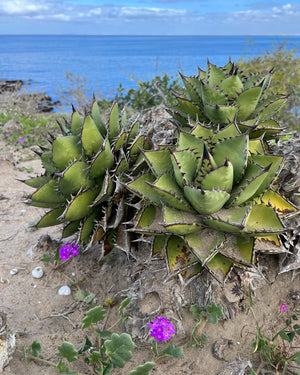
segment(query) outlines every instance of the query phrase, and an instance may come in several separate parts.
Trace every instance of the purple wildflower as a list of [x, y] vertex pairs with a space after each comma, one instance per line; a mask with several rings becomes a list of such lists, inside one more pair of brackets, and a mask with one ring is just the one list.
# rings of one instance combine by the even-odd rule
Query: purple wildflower
[[25, 142], [24, 138], [20, 138], [19, 141], [20, 143], [24, 143]]
[[282, 303], [280, 308], [280, 312], [287, 312], [287, 308], [286, 303]]
[[151, 329], [150, 333], [152, 337], [155, 337], [157, 341], [166, 341], [170, 339], [172, 335], [176, 333], [174, 326], [170, 321], [163, 317], [162, 318], [158, 317], [154, 317], [156, 318], [150, 323], [149, 324], [149, 328]]
[[72, 256], [77, 256], [79, 253], [78, 249], [78, 245], [74, 243], [68, 242], [66, 244], [61, 247], [59, 251], [59, 255], [62, 260], [66, 260], [70, 258]]
[[5, 133], [6, 138], [7, 137], [10, 136], [10, 133]]

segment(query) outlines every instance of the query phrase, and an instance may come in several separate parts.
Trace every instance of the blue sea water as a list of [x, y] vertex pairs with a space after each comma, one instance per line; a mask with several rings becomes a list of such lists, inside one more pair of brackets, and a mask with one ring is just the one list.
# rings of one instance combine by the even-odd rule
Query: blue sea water
[[59, 88], [67, 88], [69, 83], [66, 79], [66, 71], [86, 77], [90, 89], [88, 94], [92, 96], [92, 91], [101, 92], [104, 96], [113, 97], [120, 82], [124, 88], [136, 87], [136, 80], [149, 80], [163, 73], [174, 76], [180, 71], [188, 75], [195, 74], [198, 66], [205, 69], [207, 58], [213, 63], [220, 66], [226, 64], [230, 55], [233, 62], [240, 57], [253, 56], [263, 54], [267, 49], [271, 50], [287, 41], [287, 48], [296, 48], [300, 51], [300, 36], [153, 36], [82, 36], [74, 35], [70, 36], [6, 35], [0, 35], [0, 79], [21, 79], [25, 81], [30, 80], [30, 89], [34, 91], [44, 91], [54, 99], [58, 98], [56, 93]]

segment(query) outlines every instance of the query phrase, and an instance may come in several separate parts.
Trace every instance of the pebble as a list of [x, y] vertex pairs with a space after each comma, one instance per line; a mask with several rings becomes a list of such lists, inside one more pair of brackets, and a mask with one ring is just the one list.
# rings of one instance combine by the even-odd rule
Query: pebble
[[18, 269], [16, 268], [12, 268], [14, 269], [11, 269], [9, 273], [11, 274], [9, 275], [16, 275], [18, 273]]
[[32, 276], [37, 279], [41, 278], [42, 277], [44, 273], [42, 268], [40, 267], [35, 267], [32, 271]]
[[63, 286], [58, 290], [58, 294], [61, 295], [62, 295], [66, 296], [71, 294], [71, 288], [70, 290], [69, 286], [65, 285]]

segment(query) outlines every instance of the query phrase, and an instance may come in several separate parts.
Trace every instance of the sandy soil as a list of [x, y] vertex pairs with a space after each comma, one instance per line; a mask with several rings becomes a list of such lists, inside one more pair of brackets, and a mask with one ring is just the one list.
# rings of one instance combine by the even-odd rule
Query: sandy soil
[[[39, 160], [21, 161], [31, 150], [16, 152], [0, 137], [0, 312], [6, 316], [7, 327], [16, 335], [17, 349], [4, 371], [5, 375], [26, 375], [57, 374], [56, 369], [31, 361], [26, 365], [21, 350], [37, 339], [42, 345], [41, 357], [58, 362], [57, 347], [64, 339], [72, 342], [76, 347], [80, 346], [86, 333], [81, 330], [81, 321], [87, 308], [85, 304], [75, 300], [76, 287], [72, 286], [72, 294], [68, 296], [58, 296], [58, 289], [69, 282], [65, 275], [71, 277], [75, 270], [73, 262], [56, 271], [40, 260], [44, 253], [54, 253], [61, 235], [59, 226], [31, 231], [30, 226], [45, 210], [23, 204], [25, 196], [34, 190], [17, 180], [23, 180], [41, 171]], [[267, 370], [257, 353], [253, 353], [251, 343], [255, 337], [255, 323], [248, 308], [247, 277], [255, 284], [254, 309], [262, 328], [263, 333], [270, 336], [283, 327], [286, 316], [279, 316], [280, 304], [286, 303], [290, 314], [297, 314], [300, 318], [300, 275], [295, 275], [293, 282], [291, 273], [278, 274], [278, 257], [270, 255], [262, 259], [262, 263], [269, 267], [266, 271], [267, 282], [248, 274], [234, 273], [224, 289], [208, 276], [208, 283], [212, 285], [211, 298], [223, 305], [228, 318], [215, 325], [207, 325], [204, 332], [208, 337], [208, 342], [204, 347], [184, 348], [185, 357], [179, 359], [167, 358], [159, 359], [151, 374], [157, 375], [168, 374], [220, 374], [248, 374], [250, 370], [224, 370], [229, 363], [240, 359], [251, 362], [255, 370], [260, 367], [260, 374], [275, 374], [274, 370]], [[151, 262], [147, 256], [136, 261], [128, 260], [125, 255], [114, 256], [107, 260], [98, 262], [97, 248], [81, 255], [77, 261], [79, 275], [85, 279], [80, 286], [88, 293], [94, 293], [98, 304], [103, 304], [106, 297], [112, 297], [119, 303], [126, 295], [126, 290], [130, 289], [139, 277], [144, 288], [149, 288], [146, 270], [156, 268], [158, 263]], [[153, 311], [157, 307], [157, 314], [174, 317], [178, 333], [171, 341], [176, 345], [185, 345], [189, 342], [193, 319], [189, 311], [190, 304], [197, 302], [197, 279], [189, 289], [181, 290], [178, 280], [173, 280], [171, 284], [162, 284], [160, 276], [154, 280], [161, 289], [156, 293], [153, 279], [151, 292], [142, 294], [141, 299], [131, 311], [143, 316], [145, 324], [153, 318]], [[146, 361], [156, 361], [151, 352], [150, 339], [136, 340], [136, 346], [132, 360], [127, 363], [125, 368], [112, 371], [116, 375], [127, 374], [138, 365]], [[168, 305], [164, 303], [164, 297], [157, 303], [157, 295], [171, 286], [177, 288], [182, 298], [182, 304], [179, 315], [172, 311], [172, 295]], [[37, 265], [44, 269], [44, 276], [40, 279], [33, 279], [31, 272]], [[110, 309], [107, 327], [117, 318], [118, 303]], [[240, 286], [242, 293], [240, 297], [235, 297], [231, 291], [235, 282]], [[126, 327], [135, 337], [139, 331], [133, 324]], [[91, 374], [87, 368], [81, 366], [80, 371], [85, 374]], [[49, 234], [53, 241], [45, 241], [43, 236]], [[9, 274], [13, 268], [18, 268], [18, 273], [14, 275]], [[116, 332], [121, 333], [124, 327], [118, 327]], [[29, 173], [31, 166], [35, 171]]]

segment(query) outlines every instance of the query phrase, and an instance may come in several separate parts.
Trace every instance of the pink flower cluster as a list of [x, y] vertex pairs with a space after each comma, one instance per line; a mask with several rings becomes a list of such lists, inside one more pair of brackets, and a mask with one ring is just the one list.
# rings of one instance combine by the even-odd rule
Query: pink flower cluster
[[66, 260], [70, 258], [72, 256], [76, 256], [79, 254], [78, 247], [79, 247], [77, 244], [69, 242], [66, 243], [66, 244], [61, 247], [59, 251], [59, 255], [62, 260]]
[[150, 323], [149, 324], [150, 332], [151, 336], [156, 338], [157, 341], [165, 341], [170, 339], [172, 335], [176, 333], [174, 326], [170, 321], [163, 317], [162, 318], [158, 317], [157, 317]]

